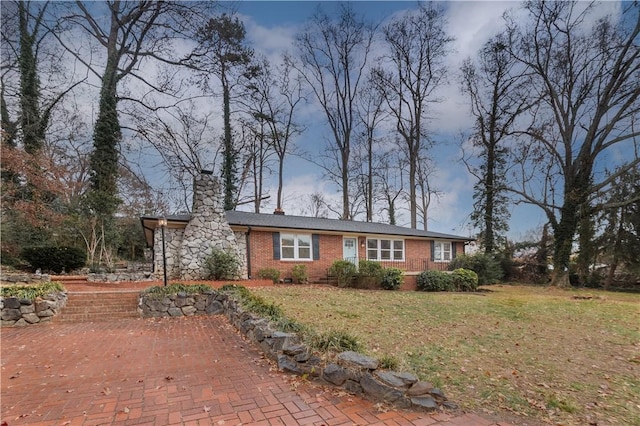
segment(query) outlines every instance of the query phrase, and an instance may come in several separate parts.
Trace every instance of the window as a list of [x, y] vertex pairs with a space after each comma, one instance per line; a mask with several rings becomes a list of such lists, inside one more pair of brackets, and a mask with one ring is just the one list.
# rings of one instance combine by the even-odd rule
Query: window
[[434, 244], [434, 251], [433, 255], [434, 261], [438, 261], [443, 262], [451, 261], [452, 257], [452, 246], [451, 242], [442, 242], [436, 241]]
[[281, 252], [281, 259], [286, 260], [312, 260], [311, 240], [312, 241], [311, 235], [299, 234], [280, 234]]
[[367, 239], [367, 259], [370, 260], [395, 261], [404, 261], [404, 240], [376, 239]]

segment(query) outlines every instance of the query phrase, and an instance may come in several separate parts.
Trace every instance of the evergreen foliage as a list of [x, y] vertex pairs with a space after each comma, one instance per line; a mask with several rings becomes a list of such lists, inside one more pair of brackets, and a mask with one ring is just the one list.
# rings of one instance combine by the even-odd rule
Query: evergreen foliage
[[478, 285], [496, 284], [503, 277], [503, 273], [501, 265], [499, 261], [494, 255], [481, 253], [471, 255], [459, 255], [449, 263], [448, 269], [452, 271], [461, 268], [473, 271], [478, 275]]
[[39, 247], [28, 247], [23, 249], [21, 257], [29, 263], [34, 270], [39, 269], [43, 271], [50, 271], [55, 273], [59, 273], [63, 271], [69, 272], [79, 268], [85, 266], [87, 258], [87, 254], [84, 250], [74, 247], [41, 246]]
[[240, 262], [236, 255], [229, 251], [216, 248], [213, 248], [211, 253], [207, 258], [205, 262], [205, 267], [208, 273], [207, 279], [222, 280], [231, 280], [239, 278], [240, 266]]
[[333, 262], [329, 270], [329, 274], [335, 276], [337, 280], [338, 287], [350, 287], [357, 273], [356, 266], [352, 262], [344, 260], [338, 260]]
[[404, 280], [403, 277], [403, 271], [398, 268], [394, 268], [385, 268], [381, 271], [380, 275], [380, 279], [381, 287], [386, 290], [398, 290], [401, 286]]

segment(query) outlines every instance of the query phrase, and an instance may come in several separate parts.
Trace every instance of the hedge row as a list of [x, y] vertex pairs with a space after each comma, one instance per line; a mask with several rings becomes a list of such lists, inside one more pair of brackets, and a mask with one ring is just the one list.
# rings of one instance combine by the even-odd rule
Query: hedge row
[[450, 272], [444, 272], [431, 270], [422, 272], [417, 278], [417, 289], [421, 291], [475, 291], [478, 286], [478, 276], [474, 271], [460, 268]]

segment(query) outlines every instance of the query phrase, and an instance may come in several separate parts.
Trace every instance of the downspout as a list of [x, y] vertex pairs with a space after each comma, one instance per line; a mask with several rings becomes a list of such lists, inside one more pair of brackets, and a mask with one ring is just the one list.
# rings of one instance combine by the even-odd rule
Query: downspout
[[248, 279], [251, 279], [251, 257], [250, 242], [250, 238], [251, 228], [252, 227], [248, 226], [247, 233], [245, 234], [246, 242], [246, 248], [247, 270], [247, 275]]

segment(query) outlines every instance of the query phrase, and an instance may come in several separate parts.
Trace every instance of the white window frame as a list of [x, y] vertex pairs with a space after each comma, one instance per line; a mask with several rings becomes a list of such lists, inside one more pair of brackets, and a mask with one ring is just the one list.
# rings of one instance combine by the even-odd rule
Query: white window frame
[[[453, 254], [452, 250], [453, 250], [452, 242], [448, 241], [434, 241], [434, 252], [433, 254], [434, 262], [450, 262], [453, 258]], [[446, 257], [448, 253], [448, 260]], [[448, 246], [448, 250], [446, 249]]]
[[[405, 261], [405, 239], [377, 238], [367, 238], [366, 245], [366, 259], [372, 261], [399, 262]], [[398, 242], [402, 244], [401, 254], [401, 258], [395, 258], [395, 252], [399, 250], [394, 245]], [[389, 248], [387, 249], [382, 247], [381, 241], [389, 241]], [[383, 259], [382, 256], [383, 250], [385, 252], [389, 251], [389, 259]], [[370, 251], [374, 250], [376, 251], [376, 257], [374, 258], [370, 257]], [[376, 241], [376, 247], [374, 248], [370, 246], [370, 242], [374, 242], [372, 241]]]
[[[287, 261], [313, 261], [313, 239], [311, 234], [300, 234], [280, 233], [280, 260]], [[300, 257], [300, 248], [307, 248], [307, 246], [300, 246], [299, 241], [301, 237], [308, 238], [309, 243], [308, 247], [309, 251], [309, 257]], [[285, 254], [284, 247], [289, 248], [293, 248], [294, 257], [285, 257], [284, 252]], [[292, 238], [294, 242], [294, 246], [284, 246], [282, 240], [286, 238]]]

